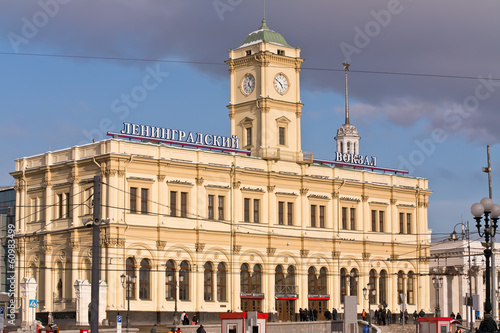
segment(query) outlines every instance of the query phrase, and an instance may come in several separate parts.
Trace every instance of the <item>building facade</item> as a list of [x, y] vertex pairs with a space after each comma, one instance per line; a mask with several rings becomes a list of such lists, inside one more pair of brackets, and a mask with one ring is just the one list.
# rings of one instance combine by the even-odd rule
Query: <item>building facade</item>
[[[32, 276], [38, 283], [39, 312], [74, 312], [75, 292], [73, 285], [76, 280], [91, 280], [91, 230], [85, 226], [92, 216], [93, 178], [101, 175], [101, 216], [106, 222], [101, 225], [101, 252], [100, 277], [108, 286], [105, 301], [108, 316], [127, 309], [127, 297], [120, 276], [136, 276], [136, 281], [130, 287], [130, 308], [135, 318], [150, 319], [171, 316], [174, 311], [197, 312], [202, 319], [216, 318], [220, 311], [260, 311], [270, 313], [279, 321], [294, 320], [300, 308], [318, 309], [321, 317], [324, 310], [334, 308], [343, 313], [343, 296], [357, 295], [359, 312], [369, 307], [362, 290], [367, 287], [375, 290], [370, 301], [373, 307], [382, 305], [398, 313], [402, 293], [410, 311], [424, 309], [430, 312], [428, 262], [430, 241], [427, 218], [429, 198], [428, 180], [389, 172], [383, 173], [353, 165], [342, 166], [315, 161], [312, 154], [301, 151], [300, 120], [303, 106], [300, 99], [300, 50], [289, 46], [281, 35], [269, 29], [264, 20], [260, 28], [247, 36], [242, 45], [229, 53], [228, 63], [231, 83], [229, 111], [231, 135], [238, 136], [242, 150], [217, 151], [144, 141], [127, 141], [117, 138], [16, 160], [16, 169], [12, 174], [16, 181], [17, 218], [17, 280]], [[172, 131], [148, 126], [126, 124], [134, 134], [145, 134], [153, 141], [168, 138]]]

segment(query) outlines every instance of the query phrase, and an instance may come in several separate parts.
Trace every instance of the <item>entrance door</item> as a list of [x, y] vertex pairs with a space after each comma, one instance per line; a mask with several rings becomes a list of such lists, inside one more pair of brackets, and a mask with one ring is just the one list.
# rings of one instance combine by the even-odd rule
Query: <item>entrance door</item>
[[280, 299], [276, 300], [276, 307], [278, 315], [278, 321], [285, 322], [294, 321], [295, 319], [295, 300], [285, 299]]
[[327, 300], [309, 300], [308, 303], [308, 309], [316, 309], [318, 312], [318, 320], [325, 320], [324, 313], [327, 310], [328, 302]]
[[259, 312], [263, 311], [261, 309], [261, 304], [262, 300], [260, 299], [256, 299], [242, 298], [241, 301], [241, 307], [242, 311], [247, 312], [252, 312], [254, 311]]

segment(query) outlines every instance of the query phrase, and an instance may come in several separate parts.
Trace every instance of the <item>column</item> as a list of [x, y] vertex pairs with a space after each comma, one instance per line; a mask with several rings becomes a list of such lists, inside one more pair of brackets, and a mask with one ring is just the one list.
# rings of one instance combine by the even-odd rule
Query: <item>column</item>
[[91, 301], [91, 286], [88, 280], [75, 280], [74, 287], [76, 299], [76, 326], [88, 326], [89, 324], [88, 316], [89, 310], [89, 305]]
[[36, 302], [36, 296], [37, 284], [34, 278], [28, 277], [24, 277], [20, 283], [21, 295], [21, 312], [22, 326], [26, 326], [34, 324], [36, 311], [36, 304], [32, 302]]
[[100, 326], [103, 321], [103, 319], [107, 319], [106, 312], [106, 307], [107, 291], [108, 287], [106, 282], [100, 279], [99, 284], [99, 305], [98, 310], [99, 324]]

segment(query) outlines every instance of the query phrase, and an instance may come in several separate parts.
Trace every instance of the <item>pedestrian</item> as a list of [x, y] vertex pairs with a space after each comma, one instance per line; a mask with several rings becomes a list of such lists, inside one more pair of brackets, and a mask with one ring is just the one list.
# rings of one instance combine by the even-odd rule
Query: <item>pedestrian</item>
[[203, 325], [200, 325], [198, 329], [197, 328], [196, 333], [206, 333], [205, 329], [204, 329]]
[[178, 329], [174, 332], [177, 333], [182, 333], [182, 332], [180, 328], [176, 328]]
[[399, 319], [400, 324], [404, 323], [403, 322], [403, 312], [401, 309]]
[[182, 324], [183, 324], [184, 318], [186, 314], [185, 312], [182, 312], [179, 318], [179, 323]]
[[53, 328], [51, 327], [54, 326], [54, 320], [52, 312], [49, 312], [48, 317], [48, 321], [47, 325], [49, 328]]
[[154, 324], [150, 331], [150, 333], [157, 333], [157, 324]]
[[450, 315], [451, 318], [454, 319], [455, 319], [455, 313], [454, 315], [453, 310]]
[[310, 308], [308, 313], [309, 317], [309, 321], [313, 321], [314, 319], [313, 310], [311, 309]]
[[374, 316], [375, 322], [375, 324], [378, 324], [378, 317], [379, 311], [377, 310], [379, 309], [375, 310]]
[[330, 311], [327, 308], [326, 311], [324, 313], [325, 319], [329, 321], [332, 319], [332, 315]]
[[183, 323], [183, 325], [189, 325], [190, 323], [189, 316], [188, 318], [187, 312], [184, 316]]
[[369, 326], [367, 325], [365, 325], [362, 331], [364, 333], [369, 333]]
[[365, 309], [363, 309], [362, 314], [362, 320], [365, 321], [366, 319], [366, 313]]
[[192, 323], [195, 325], [199, 324], [198, 323], [198, 319], [195, 313], [192, 318]]
[[462, 321], [462, 317], [459, 312], [457, 312], [456, 319], [457, 320], [461, 322]]
[[413, 318], [414, 323], [415, 323], [417, 322], [418, 314], [416, 310], [415, 310], [412, 316]]
[[419, 313], [419, 317], [424, 317], [425, 315], [425, 313], [423, 309], [421, 309]]
[[405, 324], [409, 323], [408, 322], [409, 316], [407, 309], [405, 309], [404, 314]]
[[318, 315], [318, 310], [315, 308], [313, 311], [313, 317], [314, 321], [317, 321]]
[[392, 320], [392, 314], [389, 308], [387, 311], [386, 318], [387, 316], [387, 321], [388, 325], [390, 325]]
[[302, 308], [299, 308], [299, 319], [301, 322], [304, 321], [304, 317], [303, 310]]
[[386, 310], [387, 309], [383, 308], [381, 316], [382, 323], [385, 327], [386, 323]]
[[336, 309], [337, 308], [333, 308], [332, 315], [332, 320], [337, 320], [337, 317], [338, 313]]
[[308, 321], [308, 319], [309, 317], [307, 308], [306, 308], [303, 310], [304, 314], [304, 321]]
[[168, 333], [174, 333], [175, 332], [175, 328], [171, 328]]

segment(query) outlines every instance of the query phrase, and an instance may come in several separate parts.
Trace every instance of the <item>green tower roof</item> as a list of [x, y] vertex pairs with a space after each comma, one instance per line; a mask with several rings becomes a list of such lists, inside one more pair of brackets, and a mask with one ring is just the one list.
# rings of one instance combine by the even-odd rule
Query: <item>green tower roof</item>
[[265, 18], [264, 20], [263, 18], [261, 27], [257, 30], [247, 35], [240, 47], [244, 47], [258, 43], [262, 42], [275, 44], [286, 47], [291, 47], [285, 40], [283, 36], [277, 32], [272, 30], [267, 27]]

